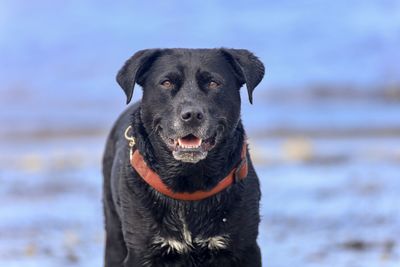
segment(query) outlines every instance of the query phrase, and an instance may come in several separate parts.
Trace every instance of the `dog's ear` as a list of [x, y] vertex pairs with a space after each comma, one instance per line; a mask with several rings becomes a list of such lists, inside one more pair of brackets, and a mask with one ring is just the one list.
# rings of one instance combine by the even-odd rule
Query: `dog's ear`
[[124, 91], [126, 95], [127, 99], [127, 105], [131, 100], [135, 84], [137, 82], [140, 86], [142, 81], [140, 78], [149, 68], [155, 59], [160, 55], [161, 51], [160, 49], [145, 49], [147, 50], [142, 50], [135, 53], [132, 57], [127, 60], [123, 66], [119, 71], [116, 77], [118, 83]]
[[255, 88], [261, 81], [264, 75], [265, 69], [263, 64], [254, 54], [247, 50], [243, 49], [228, 49], [222, 48], [221, 50], [225, 57], [230, 62], [233, 67], [238, 78], [242, 86], [245, 82], [248, 91], [248, 95], [251, 105], [253, 101], [252, 94]]

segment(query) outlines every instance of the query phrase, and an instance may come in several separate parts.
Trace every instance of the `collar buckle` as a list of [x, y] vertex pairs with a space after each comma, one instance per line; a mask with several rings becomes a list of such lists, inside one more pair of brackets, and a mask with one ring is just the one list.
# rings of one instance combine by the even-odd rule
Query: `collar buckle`
[[129, 135], [129, 132], [133, 131], [132, 130], [132, 126], [128, 126], [125, 131], [124, 134], [125, 139], [129, 141], [129, 146], [132, 148], [135, 144], [135, 140], [133, 136], [134, 135]]
[[128, 126], [125, 131], [124, 134], [125, 139], [129, 142], [128, 143], [130, 149], [129, 153], [130, 161], [132, 161], [133, 147], [136, 145], [135, 138], [134, 139], [133, 135], [129, 135], [129, 133], [133, 131], [132, 128], [132, 126]]

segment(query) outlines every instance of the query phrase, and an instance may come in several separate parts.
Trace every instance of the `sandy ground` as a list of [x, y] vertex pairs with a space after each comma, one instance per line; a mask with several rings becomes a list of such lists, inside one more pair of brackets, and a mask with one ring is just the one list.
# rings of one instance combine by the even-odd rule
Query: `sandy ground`
[[[262, 249], [264, 266], [270, 267], [315, 266], [348, 267], [398, 267], [400, 263], [400, 208], [399, 204], [400, 180], [400, 141], [398, 132], [400, 112], [398, 101], [367, 96], [354, 98], [316, 97], [306, 98], [304, 93], [288, 98], [274, 98], [274, 94], [257, 99], [256, 105], [243, 104], [243, 116], [250, 142], [251, 154], [261, 181], [263, 196], [261, 206], [262, 221], [260, 227], [259, 243]], [[107, 132], [122, 107], [111, 100], [99, 103], [79, 101], [47, 103], [26, 100], [26, 105], [18, 107], [12, 105], [15, 96], [3, 94], [0, 124], [7, 126], [0, 129], [0, 266], [50, 266], [102, 266], [104, 236], [101, 197], [101, 157]]]
[[[278, 267], [295, 266], [321, 266], [378, 267], [399, 266], [400, 258], [400, 213], [398, 192], [400, 192], [400, 140], [387, 138], [343, 139], [313, 139], [301, 137], [273, 138], [254, 138], [250, 137], [251, 153], [261, 180], [263, 195], [261, 210], [262, 216], [259, 241], [263, 254], [264, 266]], [[104, 240], [102, 224], [100, 160], [105, 136], [101, 134], [83, 137], [51, 138], [16, 141], [3, 139], [1, 143], [0, 168], [0, 266], [101, 266]]]

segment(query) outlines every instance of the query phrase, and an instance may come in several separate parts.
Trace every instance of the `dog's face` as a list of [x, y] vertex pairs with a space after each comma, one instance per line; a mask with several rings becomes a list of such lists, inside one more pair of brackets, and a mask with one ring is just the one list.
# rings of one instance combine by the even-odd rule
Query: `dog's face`
[[117, 76], [117, 80], [127, 95], [129, 103], [135, 82], [143, 87], [143, 96], [141, 108], [144, 126], [149, 134], [156, 134], [159, 139], [171, 152], [175, 159], [185, 162], [195, 163], [207, 157], [208, 152], [216, 146], [236, 128], [240, 118], [240, 87], [246, 82], [251, 102], [253, 88], [260, 82], [264, 73], [264, 68], [261, 62], [252, 54], [246, 50], [224, 49], [156, 49], [140, 51], [128, 60]]

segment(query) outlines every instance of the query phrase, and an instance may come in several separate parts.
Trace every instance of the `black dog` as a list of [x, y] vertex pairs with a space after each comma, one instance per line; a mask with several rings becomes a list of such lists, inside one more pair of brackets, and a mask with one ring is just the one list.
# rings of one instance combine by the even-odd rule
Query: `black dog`
[[248, 155], [245, 134], [240, 118], [240, 88], [245, 83], [252, 103], [252, 92], [264, 76], [264, 65], [248, 50], [226, 49], [150, 49], [139, 51], [128, 60], [118, 74], [117, 81], [126, 93], [128, 104], [131, 99], [135, 83], [143, 87], [143, 101], [129, 107], [118, 119], [109, 136], [103, 160], [104, 192], [103, 196], [106, 227], [106, 238], [105, 267], [126, 266], [261, 266], [261, 253], [256, 241], [258, 233], [260, 192], [258, 179]]

